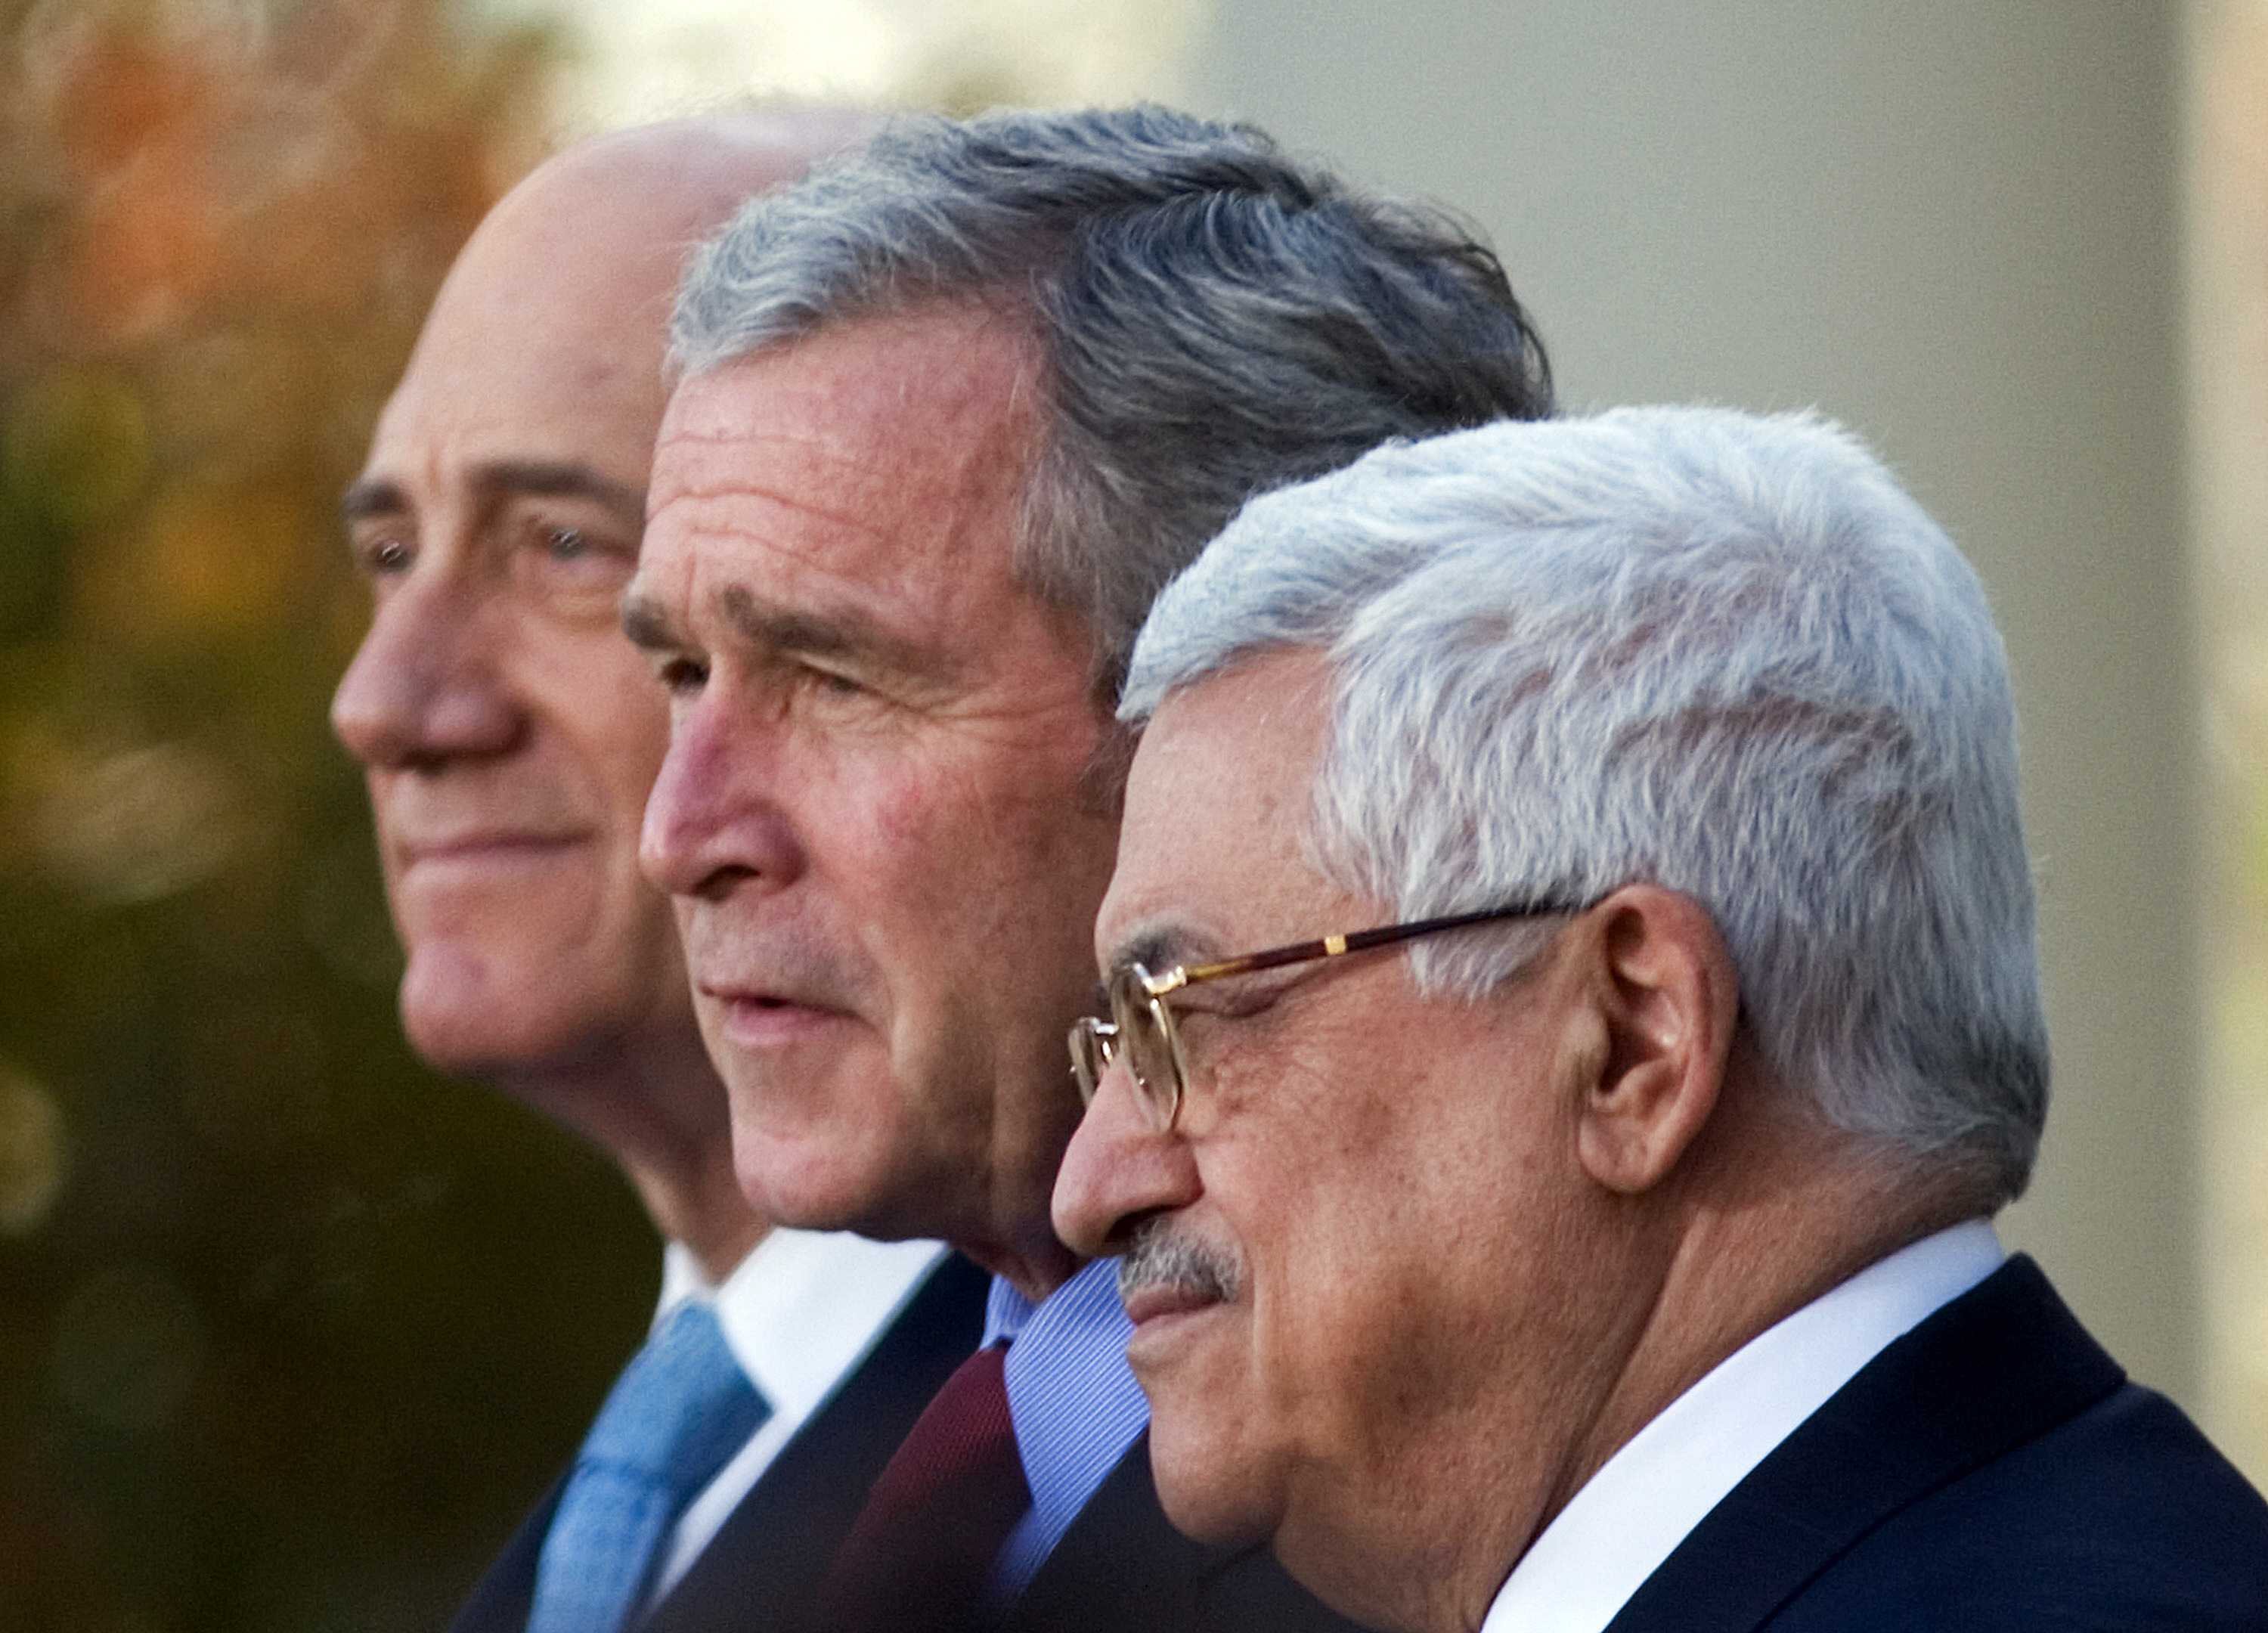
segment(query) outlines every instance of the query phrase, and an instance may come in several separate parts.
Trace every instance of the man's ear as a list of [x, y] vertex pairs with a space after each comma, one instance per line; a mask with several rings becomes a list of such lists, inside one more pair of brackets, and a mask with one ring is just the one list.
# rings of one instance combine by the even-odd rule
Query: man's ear
[[1579, 1157], [1593, 1180], [1611, 1190], [1631, 1195], [1651, 1189], [1672, 1171], [1716, 1108], [1737, 1021], [1738, 982], [1734, 965], [1707, 912], [1691, 898], [1655, 886], [1638, 884], [1616, 891], [1593, 909], [1596, 964], [1593, 990], [1607, 1032], [1607, 1047], [1595, 1079], [1587, 1085], [1578, 1128]]

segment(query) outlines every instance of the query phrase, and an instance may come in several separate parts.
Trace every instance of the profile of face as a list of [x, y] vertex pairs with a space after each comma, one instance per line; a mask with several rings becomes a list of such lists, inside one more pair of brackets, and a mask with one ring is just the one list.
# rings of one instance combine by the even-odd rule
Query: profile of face
[[703, 1033], [730, 1091], [738, 1171], [751, 1201], [786, 1223], [953, 1239], [996, 1269], [1045, 1285], [1065, 1264], [1048, 1227], [1048, 1188], [1079, 1107], [1063, 1055], [1063, 1031], [1088, 997], [1087, 932], [1113, 860], [1116, 821], [1083, 792], [1108, 723], [1089, 697], [1090, 642], [1082, 619], [1038, 600], [1012, 577], [1011, 550], [1035, 440], [1033, 343], [1011, 319], [957, 305], [858, 320], [688, 379], [673, 397], [658, 445], [645, 552], [624, 616], [670, 694], [671, 742], [645, 816], [644, 866], [675, 901]]
[[[1126, 1253], [1120, 1284], [1136, 1328], [1128, 1355], [1152, 1406], [1152, 1458], [1160, 1498], [1176, 1526], [1209, 1541], [1267, 1541], [1294, 1575], [1341, 1610], [1386, 1625], [1418, 1624], [1405, 1604], [1378, 1600], [1379, 1584], [1463, 1580], [1456, 1549], [1507, 1547], [1466, 1514], [1440, 1514], [1441, 1493], [1503, 1438], [1507, 1374], [1547, 1380], [1585, 1255], [1561, 1255], [1580, 1190], [1571, 1175], [1570, 1051], [1580, 1052], [1555, 958], [1483, 1002], [1419, 993], [1398, 946], [1190, 984], [1168, 997], [1187, 1063], [1187, 1098], [1169, 1133], [1145, 1112], [1123, 1058], [1112, 1060], [1067, 1153], [1054, 1202], [1059, 1233], [1082, 1254]], [[1117, 867], [1094, 931], [1101, 969], [1138, 963], [1152, 974], [1391, 923], [1390, 905], [1337, 886], [1308, 861], [1303, 842], [1327, 704], [1327, 676], [1315, 653], [1270, 656], [1170, 695], [1148, 726], [1130, 772]]]
[[[623, 277], [622, 254], [559, 259], [557, 210], [539, 192], [494, 214], [451, 274], [346, 503], [351, 549], [373, 589], [372, 622], [333, 702], [335, 729], [366, 769], [392, 912], [408, 955], [400, 1002], [410, 1041], [438, 1068], [541, 1094], [549, 1078], [690, 1038], [689, 1003], [668, 907], [637, 872], [637, 842], [645, 794], [666, 743], [666, 704], [618, 625], [618, 598], [637, 564], [652, 437], [665, 401], [659, 373], [666, 268]], [[582, 218], [594, 234], [615, 225], [585, 193]]]

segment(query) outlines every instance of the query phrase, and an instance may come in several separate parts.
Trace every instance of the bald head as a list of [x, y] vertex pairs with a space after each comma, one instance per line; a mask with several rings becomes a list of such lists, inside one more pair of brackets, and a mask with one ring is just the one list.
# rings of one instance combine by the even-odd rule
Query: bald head
[[[688, 253], [749, 197], [798, 178], [815, 157], [864, 139], [876, 121], [845, 109], [749, 112], [676, 121], [604, 134], [553, 156], [516, 186], [476, 229], [443, 285], [379, 437], [381, 448], [394, 421], [438, 413], [453, 417], [490, 406], [460, 395], [469, 386], [515, 419], [522, 405], [563, 391], [581, 402], [584, 416], [604, 416], [626, 445], [651, 444], [667, 394], [662, 376], [665, 333], [678, 276]], [[467, 361], [476, 363], [480, 381], [463, 379]]]
[[666, 401], [664, 337], [679, 269], [690, 250], [752, 195], [796, 178], [817, 155], [863, 138], [872, 121], [850, 112], [805, 110], [702, 117], [611, 133], [568, 149], [532, 173], [482, 222], [446, 281], [345, 504], [355, 552], [374, 585], [374, 620], [334, 701], [334, 725], [367, 770], [393, 914], [409, 956], [400, 1000], [410, 1041], [436, 1067], [508, 1088], [593, 1139], [628, 1169], [665, 1231], [727, 1265], [757, 1229], [733, 1188], [725, 1098], [699, 1044], [669, 909], [638, 878], [635, 852], [644, 802], [667, 739], [663, 696], [617, 629], [615, 600], [637, 561], [652, 445]]

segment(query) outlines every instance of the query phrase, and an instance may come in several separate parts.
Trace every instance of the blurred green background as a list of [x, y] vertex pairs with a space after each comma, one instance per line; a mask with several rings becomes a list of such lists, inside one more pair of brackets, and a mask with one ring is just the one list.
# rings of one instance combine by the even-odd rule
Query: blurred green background
[[433, 1080], [401, 1044], [392, 997], [399, 961], [382, 905], [361, 782], [328, 732], [325, 703], [367, 615], [332, 517], [440, 276], [483, 209], [534, 158], [552, 52], [540, 30], [477, 26], [430, 1], [317, 0], [282, 6], [0, 5], [0, 1630], [433, 1627], [571, 1446], [648, 1313], [652, 1237], [612, 1170], [497, 1098]]

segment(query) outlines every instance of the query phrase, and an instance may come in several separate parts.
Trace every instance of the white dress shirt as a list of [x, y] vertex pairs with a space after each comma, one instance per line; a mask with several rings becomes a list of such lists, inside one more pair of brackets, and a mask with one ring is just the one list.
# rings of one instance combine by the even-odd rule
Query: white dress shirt
[[790, 1439], [857, 1367], [947, 1250], [932, 1241], [876, 1242], [850, 1234], [775, 1228], [720, 1285], [709, 1284], [692, 1253], [674, 1241], [666, 1249], [662, 1291], [655, 1326], [689, 1298], [712, 1304], [727, 1344], [770, 1411], [750, 1440], [690, 1503], [675, 1526], [651, 1595], [657, 1600], [678, 1581]]
[[1997, 1270], [2006, 1255], [1989, 1222], [1977, 1218], [1924, 1239], [1870, 1266], [1750, 1341], [1681, 1395], [1609, 1458], [1540, 1534], [1517, 1563], [1491, 1606], [1481, 1633], [1601, 1633], [1631, 1595], [1742, 1479], [1892, 1342]]

